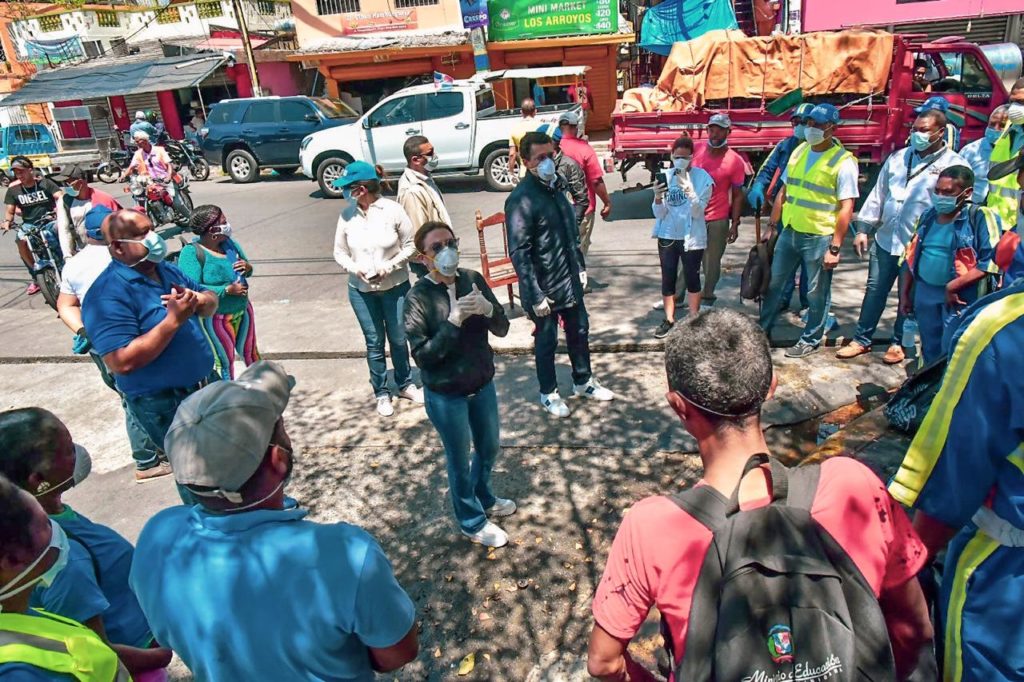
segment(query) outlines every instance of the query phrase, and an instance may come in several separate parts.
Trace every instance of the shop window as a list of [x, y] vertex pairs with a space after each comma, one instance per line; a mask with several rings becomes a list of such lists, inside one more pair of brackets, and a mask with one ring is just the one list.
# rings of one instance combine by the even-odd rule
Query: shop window
[[375, 110], [369, 117], [369, 126], [373, 128], [412, 123], [416, 121], [416, 103], [417, 95], [399, 98], [386, 102]]
[[158, 11], [156, 15], [156, 20], [158, 24], [167, 24], [180, 23], [181, 21], [180, 7], [176, 6], [171, 6]]
[[276, 113], [277, 103], [270, 101], [257, 101], [252, 103], [245, 115], [244, 120], [244, 124], [274, 123], [277, 118]]
[[360, 12], [360, 0], [316, 0], [317, 10], [318, 15], [328, 15]]
[[460, 92], [442, 92], [434, 94], [429, 94], [425, 95], [425, 109], [423, 120], [426, 121], [457, 116], [464, 111], [464, 95]]
[[287, 122], [301, 122], [305, 121], [305, 117], [310, 114], [315, 114], [310, 107], [303, 102], [299, 101], [282, 101], [280, 104], [280, 120]]
[[112, 11], [98, 11], [96, 14], [97, 23], [99, 27], [112, 28], [118, 28], [120, 25], [120, 21], [117, 13]]
[[256, 5], [258, 13], [265, 16], [274, 16], [276, 13], [276, 4], [275, 0], [257, 0]]
[[59, 31], [63, 29], [62, 15], [49, 15], [47, 16], [40, 16], [38, 19], [40, 25], [41, 31], [48, 32]]
[[219, 0], [211, 2], [201, 2], [196, 4], [197, 13], [199, 17], [208, 19], [217, 18], [224, 16], [223, 6]]
[[433, 6], [439, 4], [439, 0], [396, 0], [396, 8], [409, 8], [425, 6]]

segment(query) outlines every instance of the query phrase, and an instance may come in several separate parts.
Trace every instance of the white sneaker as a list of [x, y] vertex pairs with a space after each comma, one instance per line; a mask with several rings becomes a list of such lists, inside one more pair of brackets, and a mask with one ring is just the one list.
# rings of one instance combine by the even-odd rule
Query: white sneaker
[[547, 411], [553, 415], [562, 418], [570, 416], [570, 410], [557, 391], [550, 394], [540, 394], [540, 400], [541, 404]]
[[394, 409], [390, 395], [386, 396], [381, 396], [376, 399], [377, 403], [377, 411], [380, 416], [385, 417], [391, 417], [394, 413]]
[[510, 516], [517, 511], [517, 505], [513, 500], [500, 498], [496, 497], [493, 505], [484, 512], [489, 516], [498, 517], [505, 517]]
[[508, 536], [501, 528], [492, 522], [488, 521], [482, 529], [473, 534], [463, 533], [467, 538], [476, 543], [489, 547], [499, 548], [508, 544]]
[[414, 384], [410, 384], [398, 392], [398, 397], [406, 399], [418, 404], [424, 404], [424, 397], [423, 390]]
[[652, 305], [652, 309], [656, 310], [660, 310], [664, 308], [664, 299], [662, 298]]
[[608, 389], [600, 385], [597, 380], [593, 378], [583, 385], [574, 385], [574, 395], [600, 401], [611, 401], [615, 399], [615, 394]]

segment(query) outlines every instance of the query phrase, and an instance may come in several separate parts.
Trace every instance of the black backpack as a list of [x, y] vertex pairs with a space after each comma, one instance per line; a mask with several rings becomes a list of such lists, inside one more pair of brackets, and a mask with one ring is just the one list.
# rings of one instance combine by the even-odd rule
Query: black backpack
[[743, 475], [770, 461], [773, 493], [770, 505], [740, 512], [738, 503], [739, 485], [730, 500], [708, 485], [690, 489], [669, 498], [714, 533], [697, 582], [690, 611], [684, 658], [675, 664], [675, 680], [690, 682], [776, 682], [794, 680], [805, 682], [836, 682], [871, 680], [890, 682], [896, 679], [895, 666], [883, 614], [874, 593], [850, 557], [810, 515], [821, 467], [815, 465], [790, 469], [763, 453], [749, 458]]

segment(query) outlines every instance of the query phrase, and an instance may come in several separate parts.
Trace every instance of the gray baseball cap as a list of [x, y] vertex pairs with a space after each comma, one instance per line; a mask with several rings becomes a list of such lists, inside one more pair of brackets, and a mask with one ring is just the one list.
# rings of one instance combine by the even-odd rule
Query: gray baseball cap
[[241, 502], [238, 492], [259, 468], [271, 440], [275, 425], [287, 406], [295, 380], [273, 361], [259, 361], [250, 366], [235, 380], [214, 382], [191, 395], [180, 404], [164, 441], [164, 448], [178, 484], [208, 488], [202, 495], [224, 498], [234, 502]]
[[561, 115], [558, 120], [558, 124], [560, 125], [564, 123], [575, 126], [579, 126], [579, 118], [578, 114], [572, 111], [569, 111], [562, 114]]
[[723, 113], [719, 113], [711, 116], [708, 122], [708, 126], [714, 125], [726, 129], [730, 129], [732, 124], [729, 116]]

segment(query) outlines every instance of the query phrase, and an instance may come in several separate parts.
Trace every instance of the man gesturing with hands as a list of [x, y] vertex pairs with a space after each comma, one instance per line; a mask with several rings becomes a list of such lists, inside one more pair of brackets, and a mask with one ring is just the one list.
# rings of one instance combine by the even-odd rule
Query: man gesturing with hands
[[[117, 387], [125, 395], [126, 407], [154, 442], [161, 446], [179, 403], [186, 397], [208, 383], [213, 372], [214, 360], [196, 316], [209, 317], [217, 311], [218, 297], [185, 275], [175, 266], [165, 262], [167, 243], [155, 232], [149, 217], [134, 211], [121, 209], [110, 216], [105, 235], [112, 261], [94, 282], [82, 303], [83, 322], [94, 348], [114, 376]], [[169, 464], [161, 458], [150, 468], [136, 472], [136, 482], [144, 482], [172, 473]]]
[[[509, 319], [481, 275], [474, 271], [459, 268], [459, 243], [450, 226], [440, 222], [426, 222], [418, 230], [413, 240], [421, 262], [429, 272], [412, 287], [405, 300], [404, 324], [412, 355], [421, 371], [427, 415], [438, 432], [445, 450], [450, 491], [454, 512], [462, 533], [471, 540], [489, 547], [501, 547], [508, 543], [507, 533], [487, 518], [509, 516], [516, 511], [516, 502], [494, 496], [490, 483], [491, 472], [500, 448], [497, 400], [493, 379], [495, 371], [492, 351], [488, 343], [488, 333], [503, 337], [509, 331]], [[470, 460], [470, 444], [476, 452]]]

